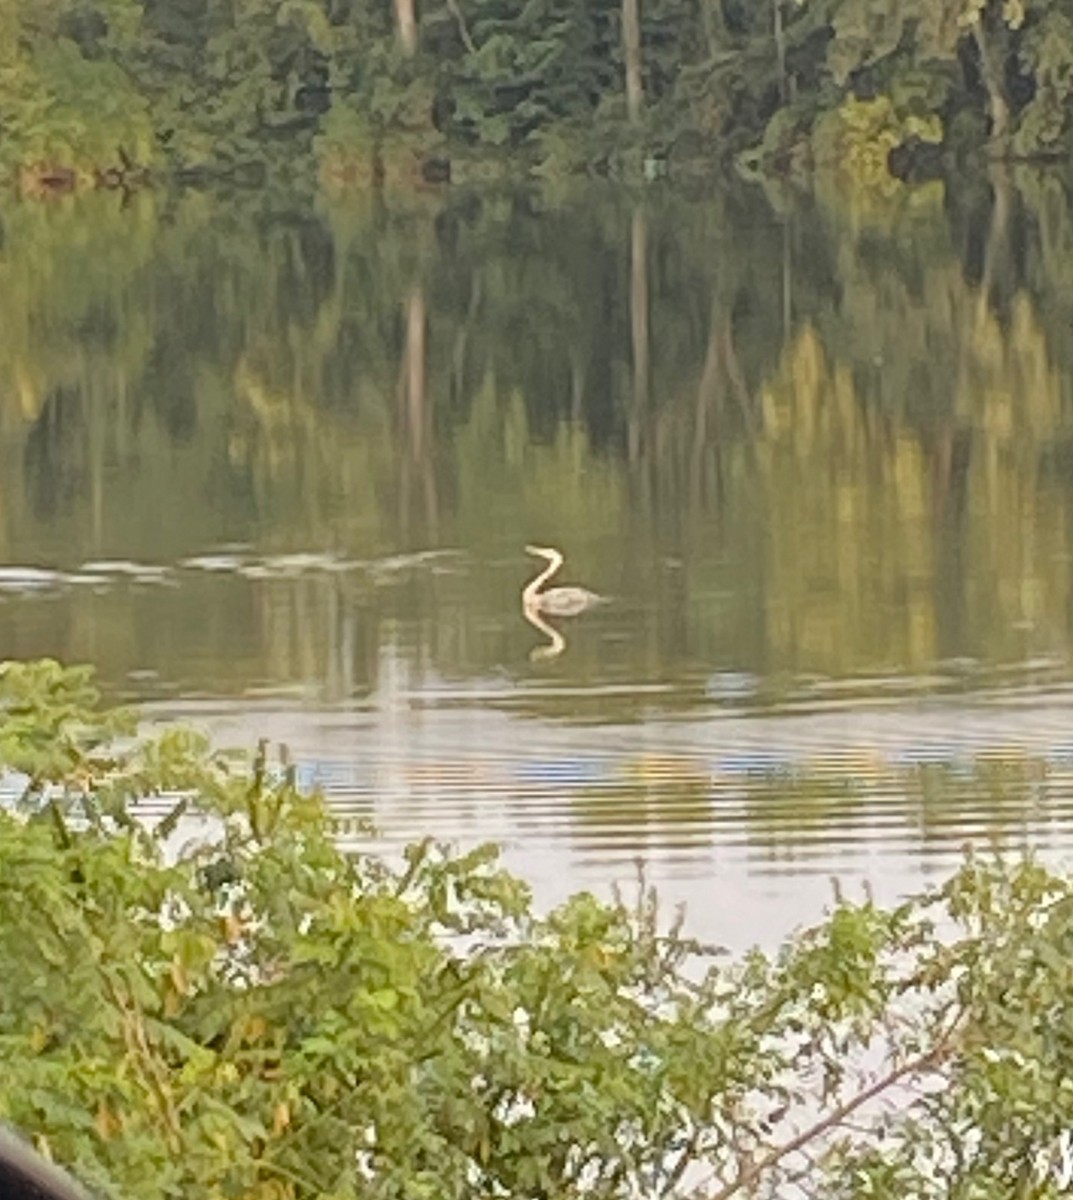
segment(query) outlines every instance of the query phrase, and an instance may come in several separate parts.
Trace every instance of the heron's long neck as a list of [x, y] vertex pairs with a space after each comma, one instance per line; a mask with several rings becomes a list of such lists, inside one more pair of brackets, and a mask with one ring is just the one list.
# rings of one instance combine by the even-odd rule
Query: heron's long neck
[[536, 598], [542, 585], [550, 579], [562, 566], [563, 558], [561, 554], [555, 553], [549, 557], [549, 565], [527, 585], [523, 591], [523, 601], [530, 602]]

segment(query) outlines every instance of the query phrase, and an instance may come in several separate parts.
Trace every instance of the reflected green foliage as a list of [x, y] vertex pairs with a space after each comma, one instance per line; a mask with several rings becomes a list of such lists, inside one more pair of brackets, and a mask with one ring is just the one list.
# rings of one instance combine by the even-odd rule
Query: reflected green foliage
[[[1068, 153], [1073, 11], [1069, 0], [703, 0], [684, 5], [665, 0], [435, 0], [418, 7], [413, 0], [6, 0], [0, 16], [0, 169], [19, 174], [27, 190], [74, 186], [81, 178], [126, 186], [148, 169], [255, 182], [313, 176], [315, 162], [330, 179], [411, 183], [497, 169], [557, 175], [581, 170], [653, 178], [671, 165], [708, 169], [739, 151], [753, 167], [781, 172], [820, 167], [869, 186], [935, 171], [940, 146], [947, 161], [984, 150], [1000, 156], [1063, 156]], [[625, 48], [636, 27], [637, 53]]]
[[[257, 683], [311, 684], [352, 695], [376, 690], [381, 652], [396, 638], [421, 648], [422, 676], [456, 679], [521, 668], [536, 641], [516, 610], [530, 540], [562, 545], [573, 580], [616, 599], [567, 630], [568, 651], [543, 669], [557, 679], [673, 682], [675, 703], [706, 703], [712, 672], [747, 672], [758, 703], [777, 703], [826, 680], [902, 676], [906, 688], [970, 689], [1023, 662], [1057, 678], [1070, 644], [1070, 442], [1073, 221], [1059, 181], [1025, 175], [978, 194], [933, 190], [852, 210], [809, 203], [775, 216], [749, 190], [633, 207], [624, 197], [587, 190], [552, 203], [538, 193], [458, 194], [448, 203], [271, 208], [270, 198], [84, 196], [49, 205], [10, 204], [0, 214], [0, 561], [69, 572], [94, 559], [131, 559], [175, 570], [180, 588], [64, 582], [46, 605], [1, 578], [0, 630], [21, 653], [97, 654], [110, 685], [145, 666], [198, 689], [234, 694]], [[298, 551], [342, 556], [351, 569], [278, 572], [185, 570], [184, 559], [235, 543], [252, 559]], [[451, 563], [378, 568], [379, 557], [438, 548], [460, 552]], [[648, 699], [605, 698], [620, 718], [643, 714]], [[564, 712], [571, 701], [534, 696], [517, 702]], [[598, 716], [584, 699], [570, 716]]]
[[[395, 868], [373, 853], [342, 854], [318, 799], [300, 794], [284, 764], [213, 752], [180, 729], [116, 744], [97, 737], [116, 723], [98, 708], [89, 676], [47, 663], [0, 666], [0, 771], [30, 780], [0, 815], [0, 953], [0, 1114], [105, 1198], [240, 1194], [270, 1200], [459, 1195], [670, 1197], [693, 1185], [705, 1196], [958, 1196], [1059, 1194], [1051, 1156], [1070, 1121], [1071, 1042], [1066, 1030], [1072, 897], [1070, 882], [1029, 863], [987, 866], [969, 859], [945, 886], [892, 910], [838, 900], [822, 925], [791, 937], [776, 954], [729, 961], [662, 922], [656, 896], [641, 885], [635, 902], [578, 895], [543, 918], [532, 911], [526, 886], [499, 869], [492, 847], [461, 856], [421, 843]], [[152, 796], [171, 810], [154, 825], [136, 818], [134, 804]]]

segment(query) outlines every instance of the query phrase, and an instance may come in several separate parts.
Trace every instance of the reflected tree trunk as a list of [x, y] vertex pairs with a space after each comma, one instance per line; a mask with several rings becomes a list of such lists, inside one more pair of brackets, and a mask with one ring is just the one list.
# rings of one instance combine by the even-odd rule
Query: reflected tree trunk
[[94, 553], [98, 556], [102, 552], [104, 527], [104, 486], [107, 433], [107, 426], [111, 424], [107, 410], [107, 397], [94, 387], [91, 372], [85, 372], [90, 382], [82, 404], [89, 406], [84, 418], [88, 434], [88, 456]]
[[710, 425], [718, 425], [717, 402], [722, 378], [718, 311], [714, 301], [710, 331], [701, 377], [698, 384], [694, 414], [692, 451], [690, 467], [690, 491], [694, 510], [702, 507], [705, 454], [708, 447]]
[[638, 207], [634, 213], [631, 228], [631, 268], [630, 291], [631, 339], [633, 374], [633, 391], [629, 429], [629, 455], [632, 462], [639, 456], [641, 423], [648, 406], [650, 371], [649, 312], [649, 296], [647, 266], [647, 220], [642, 210]]
[[[934, 447], [932, 477], [933, 509], [936, 527], [957, 529], [968, 512], [968, 475], [972, 450], [972, 430], [957, 426], [952, 420], [944, 423]], [[953, 539], [960, 544], [960, 537]]]
[[978, 301], [977, 317], [979, 322], [984, 319], [995, 287], [1008, 269], [1010, 240], [1009, 233], [1013, 204], [1012, 185], [1009, 171], [1004, 165], [991, 170], [990, 179], [992, 188], [993, 202], [984, 258]]
[[326, 686], [330, 697], [342, 700], [353, 694], [355, 686], [356, 620], [354, 609], [348, 602], [340, 577], [336, 576], [329, 583], [327, 591], [327, 613], [324, 623], [328, 631], [326, 651]]
[[455, 341], [452, 363], [452, 384], [450, 400], [452, 405], [459, 403], [464, 395], [467, 353], [472, 329], [479, 314], [482, 293], [480, 274], [475, 274], [472, 284], [466, 314]]
[[641, 37], [640, 0], [622, 0], [622, 27], [625, 74], [625, 86], [628, 116], [631, 123], [636, 125], [640, 121], [643, 105], [643, 94]]
[[396, 23], [399, 42], [405, 54], [410, 55], [414, 54], [417, 48], [417, 24], [415, 4], [415, 0], [394, 0]]
[[741, 414], [744, 428], [752, 431], [757, 423], [752, 401], [734, 340], [731, 318], [728, 314], [724, 316], [720, 340], [722, 356], [731, 390]]
[[406, 329], [400, 369], [398, 393], [404, 449], [402, 456], [400, 488], [400, 503], [404, 527], [409, 525], [412, 478], [415, 472], [420, 479], [424, 497], [425, 519], [430, 530], [434, 530], [438, 520], [438, 507], [432, 458], [432, 427], [427, 382], [427, 309], [424, 291], [420, 285], [414, 285], [406, 300]]
[[424, 457], [425, 443], [426, 366], [425, 342], [426, 310], [423, 288], [415, 287], [411, 291], [407, 301], [407, 328], [405, 350], [406, 371], [407, 409], [411, 453], [414, 461], [419, 462]]
[[585, 373], [582, 365], [572, 355], [571, 360], [571, 422], [578, 423], [582, 420], [584, 411]]
[[967, 577], [966, 556], [967, 534], [966, 523], [969, 495], [968, 481], [974, 440], [970, 430], [958, 427], [949, 420], [940, 432], [932, 463], [932, 506], [937, 646], [942, 657], [955, 657], [965, 652], [964, 633], [969, 623], [964, 582]]

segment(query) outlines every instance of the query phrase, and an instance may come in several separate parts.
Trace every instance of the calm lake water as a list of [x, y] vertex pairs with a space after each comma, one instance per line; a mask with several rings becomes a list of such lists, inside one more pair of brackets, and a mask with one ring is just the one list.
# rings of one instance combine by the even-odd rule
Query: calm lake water
[[[690, 929], [732, 947], [773, 940], [822, 911], [834, 877], [888, 900], [942, 876], [967, 842], [1036, 847], [1064, 862], [1073, 844], [1073, 208], [1057, 179], [1029, 174], [950, 196], [938, 186], [855, 204], [736, 189], [698, 196], [589, 190], [561, 197], [443, 192], [380, 205], [364, 199], [277, 204], [262, 196], [103, 196], [0, 208], [0, 654], [94, 662], [110, 695], [205, 724], [229, 744], [279, 738], [342, 810], [374, 816], [389, 846], [419, 835], [500, 841], [541, 902], [634, 879], [638, 859], [669, 902], [687, 902]], [[564, 549], [564, 577], [611, 598], [591, 613], [541, 629], [523, 619], [518, 594], [536, 565], [523, 550], [532, 541]]]

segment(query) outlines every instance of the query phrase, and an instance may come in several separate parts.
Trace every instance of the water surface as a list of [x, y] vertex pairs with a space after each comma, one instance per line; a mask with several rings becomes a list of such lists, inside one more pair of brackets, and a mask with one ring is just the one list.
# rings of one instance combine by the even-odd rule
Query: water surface
[[[890, 898], [942, 876], [967, 842], [1038, 846], [1060, 861], [1070, 851], [1073, 748], [1073, 211], [1058, 179], [1026, 174], [952, 196], [937, 186], [867, 203], [778, 197], [740, 188], [698, 198], [654, 189], [641, 198], [596, 188], [562, 196], [441, 192], [388, 203], [354, 199], [285, 205], [261, 196], [100, 196], [0, 209], [0, 655], [95, 662], [110, 694], [205, 723], [228, 742], [279, 737], [343, 810], [374, 816], [391, 846], [412, 835], [500, 839], [545, 904], [575, 889], [631, 880], [639, 860], [670, 902], [687, 901], [694, 930], [731, 945], [768, 941], [820, 911], [835, 877]], [[611, 603], [544, 631], [523, 619], [518, 593], [535, 567], [522, 548], [534, 540], [566, 551], [563, 579], [596, 589]]]

